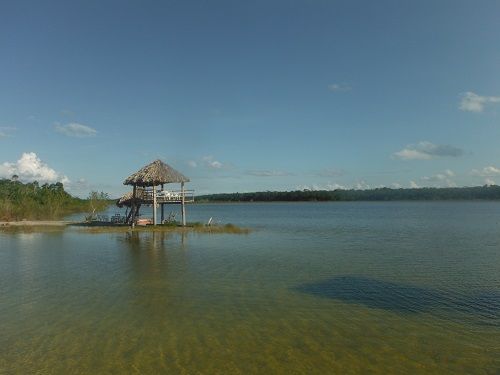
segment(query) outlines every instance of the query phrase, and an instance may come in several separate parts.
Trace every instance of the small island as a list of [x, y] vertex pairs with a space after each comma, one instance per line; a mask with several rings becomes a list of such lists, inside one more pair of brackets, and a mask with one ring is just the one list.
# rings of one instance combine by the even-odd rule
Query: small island
[[[102, 216], [97, 214], [116, 204], [120, 207], [126, 206], [131, 207], [133, 199], [123, 200], [110, 199], [109, 195], [103, 192], [92, 191], [86, 199], [77, 198], [65, 191], [62, 183], [46, 184], [41, 185], [37, 182], [23, 183], [12, 177], [12, 179], [0, 179], [0, 230], [4, 232], [11, 232], [26, 231], [33, 232], [60, 231], [70, 228], [96, 233], [127, 232], [132, 230], [142, 232], [152, 231], [156, 232], [213, 233], [247, 234], [251, 230], [228, 223], [223, 225], [210, 222], [206, 224], [196, 222], [190, 223], [185, 221], [185, 210], [182, 223], [175, 220], [164, 220], [162, 215], [162, 221], [157, 225], [130, 225], [126, 221], [125, 223], [97, 220]], [[140, 205], [149, 203], [143, 189], [142, 196], [137, 195], [135, 202], [135, 216], [138, 217]], [[64, 219], [73, 214], [84, 214], [86, 218], [84, 221], [72, 221]], [[166, 203], [184, 204], [184, 199], [176, 197], [171, 199], [166, 198], [161, 202]], [[191, 192], [182, 191], [183, 193], [191, 194]], [[191, 199], [185, 201], [191, 202], [195, 199]]]

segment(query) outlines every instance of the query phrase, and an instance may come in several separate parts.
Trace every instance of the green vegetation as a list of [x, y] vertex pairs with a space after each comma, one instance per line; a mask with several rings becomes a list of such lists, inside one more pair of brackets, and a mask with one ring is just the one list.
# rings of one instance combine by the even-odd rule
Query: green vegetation
[[27, 183], [25, 184], [15, 180], [0, 179], [0, 221], [36, 220], [59, 219], [69, 214], [81, 212], [92, 212], [104, 210], [110, 204], [107, 194], [93, 192], [88, 199], [82, 199], [74, 197], [65, 191], [62, 183], [48, 184], [44, 184], [40, 186], [38, 182]]
[[242, 228], [232, 224], [209, 226], [197, 223], [184, 227], [180, 226], [164, 225], [150, 226], [137, 226], [133, 229], [127, 225], [97, 225], [91, 224], [87, 225], [83, 224], [53, 225], [10, 225], [0, 226], [0, 232], [7, 233], [59, 233], [71, 228], [92, 234], [109, 233], [152, 232], [173, 233], [190, 233], [213, 234], [248, 234], [252, 231], [247, 228]]
[[177, 222], [159, 225], [136, 226], [132, 229], [129, 225], [123, 224], [116, 224], [92, 222], [79, 223], [59, 222], [52, 224], [43, 221], [35, 222], [21, 223], [7, 223], [0, 225], [0, 232], [9, 233], [59, 233], [68, 229], [73, 229], [95, 234], [104, 233], [119, 233], [142, 232], [183, 233], [229, 234], [248, 234], [252, 231], [248, 228], [239, 227], [233, 224], [217, 225], [208, 225], [198, 222], [188, 223], [184, 228]]
[[87, 199], [89, 207], [89, 214], [85, 217], [86, 221], [91, 221], [97, 218], [96, 212], [102, 211], [108, 206], [115, 201], [110, 202], [109, 194], [102, 192], [91, 191]]
[[429, 200], [431, 201], [442, 200], [500, 200], [500, 186], [490, 185], [492, 186], [452, 188], [427, 188], [401, 189], [381, 188], [366, 190], [335, 190], [331, 191], [323, 190], [314, 191], [310, 190], [287, 191], [283, 192], [273, 191], [246, 193], [237, 193], [204, 195], [196, 198], [196, 202], [275, 202], [314, 201], [419, 201]]
[[129, 225], [110, 225], [88, 224], [69, 225], [72, 227], [80, 229], [90, 233], [110, 233], [133, 232], [157, 232], [180, 233], [196, 233], [219, 234], [248, 234], [252, 231], [247, 228], [242, 228], [232, 224], [207, 226], [201, 223], [188, 223], [186, 227], [183, 227], [177, 224], [168, 223], [168, 224], [158, 225], [136, 226], [132, 229]]

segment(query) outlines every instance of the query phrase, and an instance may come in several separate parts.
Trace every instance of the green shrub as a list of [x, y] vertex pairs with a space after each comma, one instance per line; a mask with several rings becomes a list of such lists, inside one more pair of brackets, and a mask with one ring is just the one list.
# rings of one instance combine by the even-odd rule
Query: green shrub
[[40, 186], [38, 182], [24, 183], [6, 179], [0, 179], [0, 221], [37, 220], [59, 219], [72, 213], [94, 211], [101, 211], [107, 207], [110, 203], [109, 198], [106, 193], [96, 193], [92, 197], [92, 193], [87, 200], [74, 197], [65, 191], [62, 183], [48, 184], [44, 184]]

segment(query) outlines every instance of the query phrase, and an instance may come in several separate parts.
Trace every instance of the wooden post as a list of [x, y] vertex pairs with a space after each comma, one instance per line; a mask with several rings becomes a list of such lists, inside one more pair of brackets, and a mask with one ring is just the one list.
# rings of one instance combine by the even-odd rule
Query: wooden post
[[181, 195], [182, 221], [182, 226], [186, 226], [186, 220], [185, 203], [185, 195], [184, 186], [184, 182], [181, 182]]
[[156, 187], [157, 186], [153, 185], [153, 225], [157, 226], [157, 211], [156, 206], [157, 202], [156, 197]]
[[[164, 204], [162, 201], [161, 206], [161, 224], [165, 223], [164, 222]], [[164, 188], [164, 184], [161, 184], [161, 187], [163, 193]], [[164, 201], [164, 198], [163, 199]]]
[[131, 221], [131, 225], [133, 229], [135, 226], [136, 205], [136, 186], [134, 183], [133, 187], [132, 206]]

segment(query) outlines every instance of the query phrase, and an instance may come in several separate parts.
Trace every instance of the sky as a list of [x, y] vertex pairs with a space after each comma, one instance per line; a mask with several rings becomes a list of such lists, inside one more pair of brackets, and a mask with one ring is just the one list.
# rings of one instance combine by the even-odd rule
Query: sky
[[446, 186], [472, 186], [500, 183], [500, 1], [424, 0], [337, 1], [333, 0], [180, 1], [17, 1], [0, 1], [0, 178], [17, 174], [22, 181], [62, 182], [72, 194], [84, 197], [93, 189], [117, 196], [129, 190], [122, 180], [158, 157], [189, 177], [196, 194], [274, 190]]

